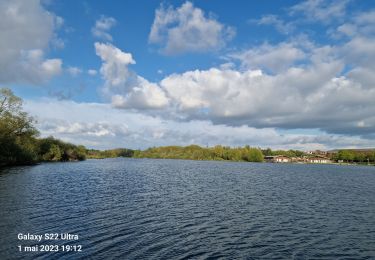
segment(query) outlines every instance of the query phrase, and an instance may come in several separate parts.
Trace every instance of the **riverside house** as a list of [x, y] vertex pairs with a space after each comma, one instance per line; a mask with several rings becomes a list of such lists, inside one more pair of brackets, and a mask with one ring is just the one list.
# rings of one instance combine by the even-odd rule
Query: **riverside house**
[[314, 157], [306, 158], [306, 162], [309, 163], [320, 163], [322, 164], [327, 163], [331, 163], [332, 161], [328, 158], [321, 156], [316, 156]]
[[265, 156], [264, 158], [266, 162], [282, 163], [286, 163], [291, 162], [291, 159], [288, 157], [280, 155], [275, 155], [277, 156]]
[[280, 155], [276, 155], [274, 156], [265, 156], [264, 158], [266, 162], [279, 163], [291, 163], [289, 162], [298, 163], [313, 163], [320, 164], [331, 163], [332, 161], [328, 158], [323, 156], [303, 157], [294, 157], [290, 158], [286, 156]]

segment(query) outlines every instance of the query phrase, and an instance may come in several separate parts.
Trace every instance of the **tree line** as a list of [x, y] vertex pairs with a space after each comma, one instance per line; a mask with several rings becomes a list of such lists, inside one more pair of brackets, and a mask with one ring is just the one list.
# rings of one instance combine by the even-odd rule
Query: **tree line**
[[250, 146], [231, 148], [232, 147], [217, 145], [218, 146], [204, 148], [197, 145], [190, 145], [185, 147], [179, 146], [173, 146], [155, 147], [147, 149], [143, 151], [134, 151], [133, 157], [138, 158], [149, 158], [172, 159], [180, 159], [203, 160], [223, 160], [236, 161], [259, 162], [263, 162], [263, 155], [260, 149], [256, 148], [248, 147]]
[[264, 156], [273, 156], [280, 155], [285, 156], [290, 158], [295, 157], [300, 157], [308, 155], [305, 152], [297, 150], [273, 150], [269, 148], [265, 149], [263, 149], [261, 150]]
[[351, 150], [343, 149], [345, 150], [340, 150], [336, 153], [332, 154], [332, 159], [339, 162], [340, 161], [351, 163], [375, 163], [375, 150]]
[[134, 153], [134, 150], [125, 148], [118, 148], [116, 149], [104, 150], [104, 151], [93, 149], [87, 149], [86, 152], [86, 157], [89, 159], [102, 159], [107, 158], [126, 157], [133, 157]]

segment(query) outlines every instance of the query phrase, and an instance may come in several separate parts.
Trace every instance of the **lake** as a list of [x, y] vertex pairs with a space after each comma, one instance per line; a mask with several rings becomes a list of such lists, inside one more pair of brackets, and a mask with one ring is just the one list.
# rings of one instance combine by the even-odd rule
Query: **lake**
[[[134, 159], [117, 158], [101, 160], [89, 160], [82, 162], [48, 163], [32, 166], [8, 168], [0, 171], [0, 259], [169, 259], [260, 259], [375, 259], [375, 167], [325, 165], [250, 163], [172, 160]], [[36, 241], [18, 239], [18, 234], [44, 235], [57, 233], [57, 239]], [[77, 235], [78, 239], [62, 239], [61, 234]], [[32, 252], [33, 245], [39, 251]]]

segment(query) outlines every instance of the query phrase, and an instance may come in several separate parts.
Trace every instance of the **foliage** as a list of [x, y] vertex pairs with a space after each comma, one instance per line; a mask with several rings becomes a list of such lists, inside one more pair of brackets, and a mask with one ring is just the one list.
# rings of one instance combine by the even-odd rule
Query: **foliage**
[[90, 149], [86, 151], [87, 157], [87, 158], [94, 159], [114, 158], [117, 157], [132, 157], [134, 153], [134, 150], [123, 148], [117, 148], [119, 149], [115, 149], [100, 151], [101, 150]]
[[0, 92], [0, 166], [11, 165], [32, 164], [42, 160], [43, 161], [57, 161], [80, 160], [85, 160], [86, 149], [82, 146], [75, 146], [75, 145], [62, 142], [51, 137], [42, 139], [38, 139], [37, 137], [39, 133], [33, 125], [34, 119], [22, 110], [22, 99], [14, 95], [10, 89], [2, 88]]
[[263, 155], [261, 151], [257, 148], [252, 148], [248, 146], [243, 147], [231, 148], [226, 146], [222, 146], [218, 145], [214, 147], [204, 148], [197, 145], [191, 145], [185, 147], [177, 146], [173, 146], [155, 147], [142, 151], [135, 151], [133, 156], [137, 158], [152, 158], [175, 159], [180, 159], [203, 160], [221, 160], [238, 161], [261, 162], [263, 161]]
[[13, 164], [26, 164], [34, 162], [37, 158], [35, 151], [35, 139], [38, 133], [32, 124], [34, 120], [26, 114], [22, 109], [22, 101], [19, 97], [15, 96], [10, 89], [0, 89], [0, 165]]
[[78, 146], [68, 143], [59, 140], [52, 137], [40, 139], [38, 141], [38, 155], [41, 160], [46, 161], [71, 161], [86, 160], [86, 148], [83, 146]]
[[274, 150], [274, 151], [269, 148], [262, 150], [263, 155], [265, 156], [269, 156], [282, 155], [290, 158], [293, 157], [301, 157], [305, 155], [306, 155], [303, 151], [295, 150]]
[[346, 162], [365, 163], [375, 163], [375, 150], [339, 150], [334, 156], [333, 154], [333, 158], [338, 161], [340, 160]]

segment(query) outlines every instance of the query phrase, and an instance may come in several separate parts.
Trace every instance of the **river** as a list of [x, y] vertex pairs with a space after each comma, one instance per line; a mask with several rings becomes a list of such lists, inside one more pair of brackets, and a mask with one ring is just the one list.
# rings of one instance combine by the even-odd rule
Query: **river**
[[[60, 163], [46, 163], [35, 166], [16, 167], [0, 170], [0, 259], [205, 259], [209, 258], [238, 259], [375, 259], [375, 167], [358, 166], [218, 162], [208, 161], [134, 159], [117, 158], [110, 159]], [[43, 235], [41, 241], [19, 239], [19, 235]], [[46, 240], [45, 234], [56, 234], [56, 239]]]

